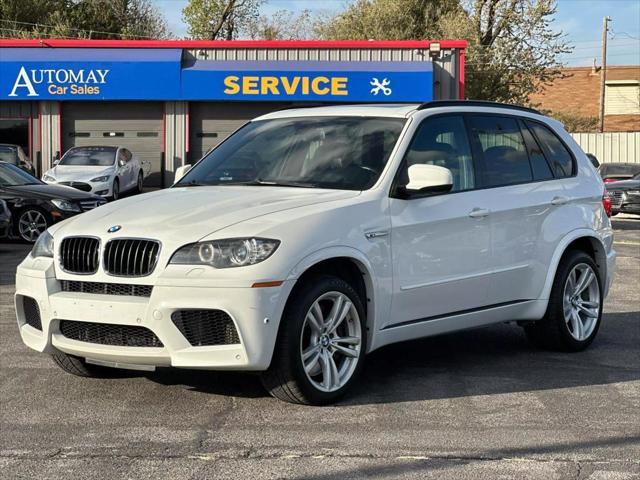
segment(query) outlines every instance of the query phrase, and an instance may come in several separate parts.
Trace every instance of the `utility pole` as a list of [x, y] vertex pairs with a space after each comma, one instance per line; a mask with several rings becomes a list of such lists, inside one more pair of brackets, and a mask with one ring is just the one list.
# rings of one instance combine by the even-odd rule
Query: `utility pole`
[[607, 50], [608, 22], [612, 20], [606, 16], [603, 19], [602, 42], [602, 62], [600, 80], [600, 91], [599, 114], [599, 132], [603, 133], [604, 129], [605, 103], [606, 74], [607, 65], [606, 60]]

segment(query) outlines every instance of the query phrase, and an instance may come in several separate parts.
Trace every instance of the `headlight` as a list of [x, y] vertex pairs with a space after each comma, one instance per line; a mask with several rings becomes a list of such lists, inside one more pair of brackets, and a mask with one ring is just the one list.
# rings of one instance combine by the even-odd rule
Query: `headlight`
[[280, 244], [279, 240], [256, 238], [236, 238], [220, 240], [200, 242], [186, 245], [175, 252], [170, 262], [172, 264], [208, 265], [217, 268], [231, 268], [257, 264], [267, 259], [273, 254]]
[[56, 181], [54, 177], [46, 174], [44, 175], [43, 176], [43, 181], [48, 182], [54, 182]]
[[108, 181], [110, 177], [107, 175], [108, 176], [103, 176], [97, 177], [91, 180], [89, 181], [99, 183], [106, 182]]
[[64, 211], [77, 212], [82, 212], [81, 208], [77, 205], [67, 200], [59, 199], [54, 199], [50, 201], [59, 209]]
[[40, 257], [53, 257], [54, 241], [53, 237], [47, 230], [40, 235], [36, 241], [32, 249], [31, 254], [33, 258]]

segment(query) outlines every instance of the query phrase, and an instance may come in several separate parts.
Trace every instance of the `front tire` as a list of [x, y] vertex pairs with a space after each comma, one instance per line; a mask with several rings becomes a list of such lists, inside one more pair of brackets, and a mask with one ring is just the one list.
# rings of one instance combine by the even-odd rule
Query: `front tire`
[[309, 280], [293, 293], [283, 316], [271, 366], [262, 376], [262, 383], [272, 396], [287, 402], [312, 405], [322, 405], [332, 403], [344, 395], [357, 377], [362, 367], [366, 348], [365, 312], [362, 301], [354, 289], [342, 279], [331, 276], [320, 276]]
[[137, 179], [136, 188], [136, 193], [140, 194], [143, 190], [143, 176], [142, 171], [139, 171]]
[[57, 349], [51, 356], [55, 364], [67, 373], [81, 377], [106, 377], [113, 373], [108, 370], [115, 370], [108, 367], [102, 367], [98, 365], [89, 364], [82, 358], [67, 354]]
[[111, 200], [114, 201], [118, 200], [120, 197], [120, 187], [118, 178], [116, 177], [114, 180], [112, 187], [112, 191]]
[[585, 350], [593, 341], [598, 331], [601, 322], [602, 310], [602, 283], [597, 266], [592, 258], [582, 251], [571, 251], [564, 256], [559, 265], [553, 285], [546, 314], [544, 318], [525, 327], [526, 336], [537, 346], [548, 349], [570, 352]]

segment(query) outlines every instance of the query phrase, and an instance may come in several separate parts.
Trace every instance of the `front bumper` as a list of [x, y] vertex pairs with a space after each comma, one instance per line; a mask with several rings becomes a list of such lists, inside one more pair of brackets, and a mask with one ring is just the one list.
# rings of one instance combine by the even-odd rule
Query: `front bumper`
[[[31, 268], [17, 267], [15, 305], [21, 337], [26, 345], [37, 351], [51, 353], [56, 349], [69, 354], [109, 364], [145, 366], [164, 366], [227, 370], [265, 370], [269, 366], [277, 336], [279, 321], [287, 297], [293, 285], [293, 281], [286, 282], [279, 287], [254, 288], [195, 287], [186, 282], [172, 286], [154, 286], [151, 297], [141, 297], [63, 292], [59, 281], [55, 277], [52, 262], [48, 259], [37, 259]], [[188, 309], [213, 309], [225, 311], [234, 322], [240, 339], [240, 344], [209, 346], [191, 346], [170, 319], [174, 311]], [[105, 345], [74, 340], [64, 336], [59, 329], [60, 320], [67, 320], [146, 327], [160, 339], [164, 347], [138, 347]], [[23, 303], [24, 296], [34, 298], [39, 308], [42, 331], [27, 324]]]
[[[84, 189], [78, 188], [73, 185], [66, 185], [89, 194], [94, 194], [106, 198], [112, 196], [112, 191], [113, 181], [102, 182], [77, 181], [90, 186], [90, 189]], [[63, 182], [57, 181], [46, 181], [44, 182], [53, 185], [65, 185]]]

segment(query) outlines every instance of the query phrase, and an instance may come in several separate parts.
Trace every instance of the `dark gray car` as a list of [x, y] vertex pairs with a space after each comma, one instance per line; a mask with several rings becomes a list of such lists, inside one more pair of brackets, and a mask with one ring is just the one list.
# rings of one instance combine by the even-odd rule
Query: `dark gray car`
[[612, 214], [625, 213], [640, 214], [640, 173], [629, 180], [625, 180], [607, 183], [606, 188], [612, 203]]

